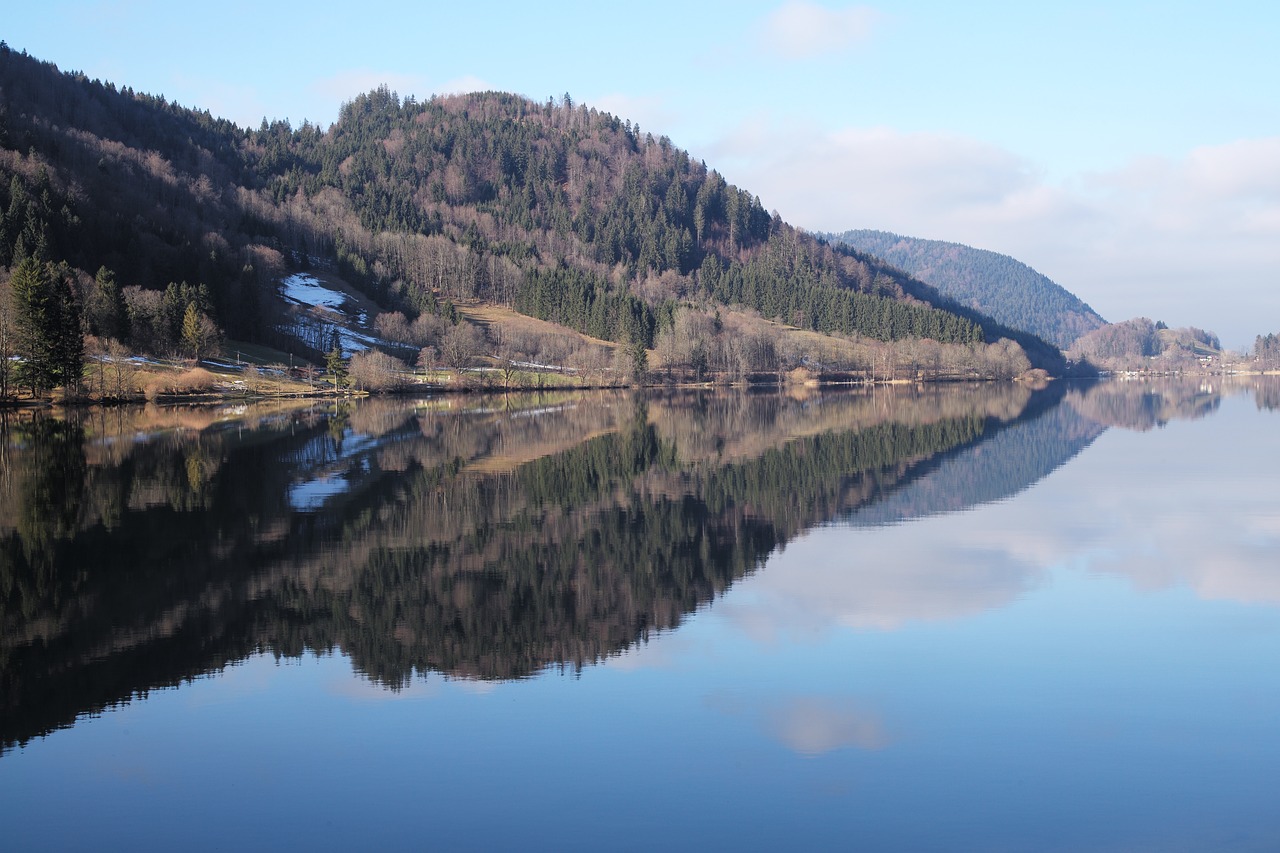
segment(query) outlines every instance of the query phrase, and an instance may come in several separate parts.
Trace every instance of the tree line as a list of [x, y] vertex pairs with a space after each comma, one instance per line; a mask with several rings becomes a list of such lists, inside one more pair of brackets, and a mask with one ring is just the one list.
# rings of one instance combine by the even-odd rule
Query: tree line
[[1255, 361], [1261, 368], [1270, 370], [1280, 369], [1280, 336], [1275, 333], [1269, 333], [1265, 335], [1259, 335], [1255, 340], [1253, 351]]

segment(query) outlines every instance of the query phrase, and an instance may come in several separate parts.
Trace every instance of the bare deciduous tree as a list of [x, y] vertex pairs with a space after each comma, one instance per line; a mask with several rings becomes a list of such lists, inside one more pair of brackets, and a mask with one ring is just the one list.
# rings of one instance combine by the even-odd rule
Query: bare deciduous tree
[[463, 321], [447, 331], [441, 341], [440, 354], [443, 363], [456, 371], [469, 366], [473, 359], [483, 352], [484, 342], [484, 335], [476, 326]]
[[407, 384], [406, 376], [407, 366], [399, 359], [377, 350], [355, 353], [351, 356], [348, 375], [351, 383], [359, 390], [365, 390], [375, 392], [385, 392], [399, 390]]

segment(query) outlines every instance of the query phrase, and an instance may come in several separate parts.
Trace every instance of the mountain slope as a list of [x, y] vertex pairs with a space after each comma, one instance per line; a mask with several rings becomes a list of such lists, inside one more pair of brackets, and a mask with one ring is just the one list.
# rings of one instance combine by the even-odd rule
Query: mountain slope
[[[602, 339], [651, 341], [654, 330], [675, 303], [700, 299], [743, 306], [817, 331], [856, 333], [883, 340], [925, 336], [958, 343], [982, 337], [974, 323], [932, 307], [918, 283], [857, 252], [833, 250], [766, 213], [759, 200], [676, 148], [611, 115], [565, 101], [541, 105], [497, 92], [406, 102], [384, 88], [355, 98], [327, 133], [257, 134], [271, 160], [281, 164], [266, 180], [274, 198], [296, 200], [303, 238], [314, 251], [336, 253], [349, 277], [366, 281], [373, 292], [429, 311], [431, 297], [474, 298], [511, 305], [519, 311], [570, 326]], [[338, 196], [347, 203], [337, 216], [330, 202]]]
[[883, 259], [958, 301], [1012, 327], [1032, 332], [1066, 350], [1080, 336], [1103, 325], [1105, 321], [1085, 303], [1050, 279], [1011, 257], [954, 243], [905, 237], [887, 232], [870, 230], [852, 230], [829, 236], [831, 240]]
[[[292, 348], [274, 296], [276, 284], [291, 268], [329, 262], [387, 312], [449, 316], [449, 300], [488, 301], [604, 339], [648, 346], [684, 305], [737, 306], [804, 329], [882, 341], [925, 338], [964, 346], [1005, 335], [996, 322], [949, 302], [933, 288], [864, 253], [818, 240], [765, 212], [760, 200], [677, 148], [625, 121], [565, 99], [540, 104], [502, 92], [405, 101], [384, 87], [350, 101], [331, 128], [275, 122], [250, 130], [197, 111], [58, 69], [0, 45], [0, 267], [26, 252], [69, 264], [89, 332], [153, 351], [179, 350], [185, 309], [193, 306], [230, 336]], [[1016, 337], [1036, 363], [1036, 342]]]

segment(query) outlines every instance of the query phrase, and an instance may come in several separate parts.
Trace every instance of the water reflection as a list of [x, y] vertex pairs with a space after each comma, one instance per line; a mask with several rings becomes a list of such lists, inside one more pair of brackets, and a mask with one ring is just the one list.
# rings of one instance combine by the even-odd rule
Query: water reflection
[[[197, 677], [262, 650], [288, 656], [339, 649], [376, 684], [400, 687], [427, 670], [476, 679], [516, 679], [555, 665], [582, 668], [670, 628], [758, 567], [776, 548], [829, 521], [875, 527], [1001, 500], [1041, 480], [1115, 425], [1138, 429], [1214, 412], [1223, 394], [1246, 390], [1274, 400], [1264, 383], [1214, 386], [1170, 383], [1079, 386], [908, 389], [813, 396], [710, 394], [639, 396], [600, 394], [208, 409], [99, 410], [66, 416], [8, 415], [0, 423], [0, 746], [8, 747], [150, 690]], [[906, 534], [892, 565], [861, 564], [852, 576], [840, 559], [812, 559], [803, 572], [768, 573], [785, 587], [752, 631], [823, 621], [878, 628], [998, 607], [1040, 582], [1047, 558], [1073, 533], [1027, 521], [997, 537], [960, 531], [943, 553]], [[886, 736], [864, 711], [815, 703], [755, 710], [761, 725], [803, 751], [821, 752], [827, 742], [873, 745]], [[1238, 574], [1213, 572], [1211, 580], [1236, 590], [1251, 586], [1258, 555], [1243, 554]], [[1274, 522], [1256, 517], [1260, 546], [1274, 548]], [[1194, 523], [1177, 542], [1193, 554]]]
[[894, 741], [880, 713], [846, 697], [834, 697], [814, 695], [799, 695], [780, 700], [753, 701], [731, 693], [713, 693], [704, 700], [710, 708], [730, 716], [749, 718], [764, 734], [800, 755], [815, 756], [846, 748], [875, 751], [888, 747]]
[[[1266, 471], [1276, 458], [1259, 439], [1267, 431], [1246, 411], [1213, 425], [1212, 433], [1186, 426], [1157, 440], [1140, 434], [1176, 421], [1196, 421], [1219, 411], [1224, 396], [1253, 393], [1260, 398], [1280, 383], [1247, 379], [1209, 386], [1196, 379], [1097, 384], [1068, 390], [1060, 405], [1017, 419], [979, 444], [947, 455], [883, 499], [854, 509], [844, 518], [855, 530], [816, 530], [792, 544], [723, 609], [744, 635], [767, 645], [783, 637], [822, 635], [836, 628], [893, 632], [909, 624], [951, 620], [1007, 606], [1050, 584], [1059, 568], [1116, 576], [1140, 591], [1187, 589], [1200, 599], [1280, 605], [1280, 500]], [[1056, 475], [1052, 486], [1013, 502], [1000, 499], [1033, 485], [1104, 432], [1104, 423], [1125, 428], [1089, 451], [1091, 464]], [[980, 519], [962, 511], [981, 503], [990, 505]], [[921, 527], [923, 516], [960, 509]], [[889, 522], [913, 521], [887, 530], [878, 528]]]

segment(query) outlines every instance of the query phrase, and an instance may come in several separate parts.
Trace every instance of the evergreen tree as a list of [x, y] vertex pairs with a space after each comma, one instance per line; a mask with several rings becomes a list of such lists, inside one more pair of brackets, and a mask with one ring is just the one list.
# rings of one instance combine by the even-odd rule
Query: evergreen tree
[[646, 349], [643, 343], [639, 341], [635, 341], [630, 345], [629, 360], [633, 379], [639, 382], [643, 380], [648, 370], [648, 357]]
[[48, 331], [52, 342], [51, 347], [55, 379], [62, 384], [68, 397], [78, 396], [83, 378], [84, 362], [84, 343], [81, 306], [73, 285], [73, 277], [69, 267], [64, 263], [50, 273], [53, 292], [54, 315], [50, 320]]
[[10, 394], [15, 364], [11, 359], [17, 352], [17, 346], [15, 318], [11, 287], [7, 282], [0, 282], [0, 400], [6, 399]]
[[78, 393], [83, 370], [84, 349], [80, 307], [72, 288], [70, 272], [66, 266], [56, 267], [28, 255], [19, 262], [12, 275], [11, 294], [15, 331], [15, 352], [22, 359], [18, 377], [34, 395], [44, 394], [62, 383], [70, 396]]
[[90, 332], [96, 335], [117, 340], [124, 340], [127, 336], [127, 311], [121, 290], [112, 271], [102, 265], [96, 274], [93, 288], [87, 299], [86, 313]]
[[335, 390], [343, 386], [346, 382], [348, 373], [347, 360], [343, 358], [341, 347], [337, 342], [335, 333], [335, 343], [333, 347], [326, 355], [326, 367], [335, 385]]
[[193, 359], [199, 360], [204, 343], [204, 338], [201, 321], [201, 315], [194, 302], [189, 302], [184, 313], [181, 338], [183, 346], [190, 354]]
[[29, 255], [22, 258], [14, 269], [11, 285], [15, 321], [16, 352], [21, 360], [18, 375], [21, 382], [27, 385], [33, 395], [42, 394], [53, 387], [55, 378], [53, 343], [50, 333], [51, 317], [55, 313], [52, 304], [53, 289], [47, 265]]

